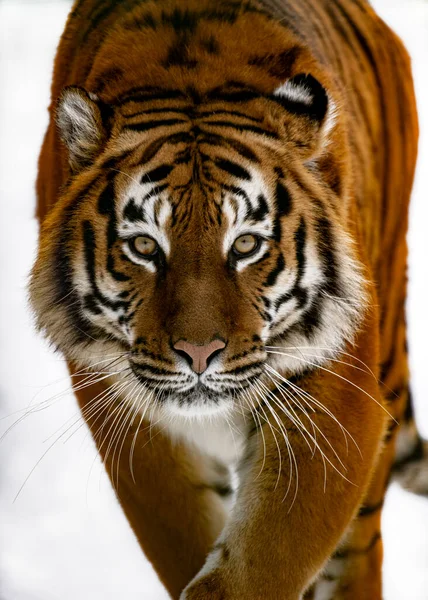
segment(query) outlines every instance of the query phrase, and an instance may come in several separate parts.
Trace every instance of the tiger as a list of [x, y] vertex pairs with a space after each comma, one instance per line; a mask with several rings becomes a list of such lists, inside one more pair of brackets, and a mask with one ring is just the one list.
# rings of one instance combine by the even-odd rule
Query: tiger
[[183, 600], [381, 599], [382, 543], [380, 521], [386, 488], [392, 476], [418, 493], [428, 495], [427, 445], [416, 429], [411, 401], [405, 318], [408, 205], [416, 163], [418, 127], [410, 61], [403, 44], [364, 0], [75, 0], [59, 44], [54, 65], [49, 124], [41, 150], [37, 183], [39, 247], [30, 282], [30, 299], [37, 326], [67, 361], [76, 397], [121, 506], [142, 549], [172, 598]]

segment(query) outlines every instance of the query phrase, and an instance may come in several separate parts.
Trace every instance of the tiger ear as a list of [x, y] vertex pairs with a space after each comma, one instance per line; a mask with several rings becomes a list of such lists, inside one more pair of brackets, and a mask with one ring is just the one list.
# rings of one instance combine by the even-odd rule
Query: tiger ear
[[103, 107], [96, 96], [88, 93], [80, 87], [71, 86], [64, 89], [59, 99], [56, 109], [56, 120], [60, 135], [69, 152], [69, 161], [72, 171], [77, 171], [90, 163], [99, 151], [107, 135], [105, 119], [103, 113]]
[[317, 147], [326, 145], [328, 141], [328, 136], [335, 124], [336, 110], [335, 104], [329, 97], [326, 90], [319, 81], [309, 74], [298, 74], [279, 86], [274, 92], [274, 98], [290, 113], [300, 118], [296, 120], [295, 126], [288, 128], [294, 139], [302, 148], [307, 148], [313, 152]]

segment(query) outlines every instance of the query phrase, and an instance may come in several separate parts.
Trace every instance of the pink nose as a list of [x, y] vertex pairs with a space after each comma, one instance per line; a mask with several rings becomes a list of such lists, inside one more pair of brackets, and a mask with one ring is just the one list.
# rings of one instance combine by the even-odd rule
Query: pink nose
[[204, 372], [207, 368], [208, 365], [207, 360], [217, 351], [223, 349], [226, 345], [221, 339], [216, 339], [205, 345], [195, 345], [183, 340], [181, 340], [174, 344], [174, 349], [175, 349], [184, 353], [191, 359], [191, 366], [194, 371], [199, 374]]

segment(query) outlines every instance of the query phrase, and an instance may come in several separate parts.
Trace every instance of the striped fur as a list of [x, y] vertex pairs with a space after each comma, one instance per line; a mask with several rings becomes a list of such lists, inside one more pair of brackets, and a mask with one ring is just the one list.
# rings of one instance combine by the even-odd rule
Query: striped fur
[[[122, 413], [122, 448], [135, 451], [127, 436], [128, 428], [138, 440], [143, 419], [164, 423], [166, 438], [185, 445], [180, 458], [187, 465], [186, 451], [202, 457], [190, 478], [196, 490], [228, 489], [203, 464], [211, 442], [200, 445], [201, 431], [186, 434], [189, 417], [218, 419], [220, 432], [231, 417], [239, 436], [240, 484], [237, 504], [210, 559], [181, 598], [278, 598], [286, 585], [288, 598], [300, 598], [306, 590], [316, 598], [380, 598], [380, 511], [393, 460], [398, 422], [411, 423], [404, 315], [407, 211], [416, 155], [417, 125], [409, 61], [401, 43], [363, 0], [222, 0], [123, 0], [81, 0], [74, 3], [55, 61], [50, 122], [39, 163], [38, 213], [42, 223], [39, 253], [31, 279], [31, 298], [39, 327], [66, 357], [72, 371], [90, 368], [105, 355], [116, 357], [103, 367], [114, 383], [132, 382]], [[285, 401], [273, 372], [318, 398], [355, 439], [365, 460], [350, 452], [346, 466], [358, 491], [350, 491], [334, 474], [324, 501], [308, 510], [322, 531], [316, 540], [301, 526], [310, 499], [309, 482], [318, 479], [305, 463], [306, 450], [291, 414], [277, 420], [266, 404], [270, 396]], [[176, 571], [158, 548], [159, 531], [150, 533], [132, 506], [147, 502], [136, 490], [123, 495], [117, 494], [142, 546], [175, 598], [199, 569], [227, 517], [213, 508], [216, 519], [199, 541], [188, 539], [201, 552]], [[292, 460], [277, 463], [281, 443], [292, 444], [303, 474], [291, 514], [280, 510], [269, 534], [269, 505], [285, 490]], [[203, 346], [217, 338], [226, 344], [199, 376], [173, 347], [180, 340]], [[427, 455], [422, 444], [404, 432], [397, 469], [405, 482], [404, 467]], [[258, 549], [266, 534], [282, 575], [267, 582]], [[325, 415], [314, 409], [314, 419], [331, 444], [321, 440], [324, 456], [330, 457], [333, 439], [340, 448], [344, 442]], [[99, 426], [88, 414], [94, 393], [87, 389], [76, 394], [96, 439]], [[249, 256], [236, 255], [233, 242], [244, 234], [255, 236], [256, 246]], [[155, 241], [156, 253], [144, 257], [135, 250], [138, 235]], [[116, 475], [126, 482], [129, 468], [118, 455]], [[265, 508], [257, 515], [248, 504], [254, 493]], [[289, 433], [279, 445], [273, 432], [278, 428]], [[97, 444], [107, 464], [110, 459], [104, 441]], [[261, 457], [269, 468], [255, 479]], [[177, 540], [187, 539], [176, 517]], [[270, 485], [277, 471], [285, 471], [276, 486]], [[300, 423], [310, 424], [296, 402]], [[292, 540], [300, 532], [300, 553]], [[180, 465], [169, 470], [173, 482]], [[251, 573], [236, 566], [255, 565]], [[245, 419], [252, 398], [250, 422]], [[248, 533], [242, 533], [244, 513]], [[177, 476], [177, 494], [183, 484]]]

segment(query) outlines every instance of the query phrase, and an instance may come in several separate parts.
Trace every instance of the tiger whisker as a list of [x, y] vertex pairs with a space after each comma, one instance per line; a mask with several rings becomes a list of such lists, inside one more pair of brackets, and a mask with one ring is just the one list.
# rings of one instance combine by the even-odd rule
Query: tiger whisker
[[267, 352], [273, 354], [278, 354], [286, 356], [292, 358], [296, 358], [304, 362], [309, 365], [320, 369], [333, 375], [348, 383], [360, 391], [378, 405], [394, 422], [398, 423], [391, 413], [378, 401], [370, 394], [365, 390], [350, 380], [331, 370], [323, 366], [316, 363], [313, 363], [303, 358], [291, 355], [286, 353], [269, 351]]

